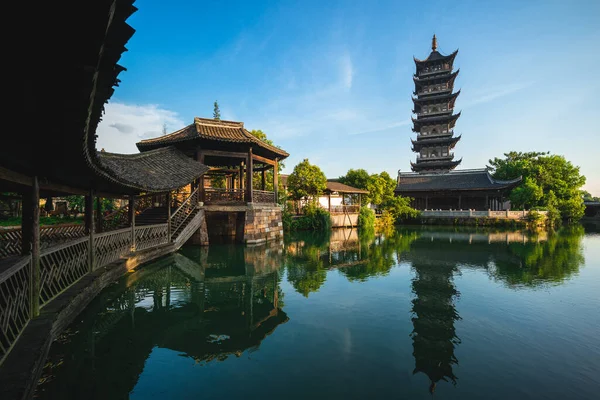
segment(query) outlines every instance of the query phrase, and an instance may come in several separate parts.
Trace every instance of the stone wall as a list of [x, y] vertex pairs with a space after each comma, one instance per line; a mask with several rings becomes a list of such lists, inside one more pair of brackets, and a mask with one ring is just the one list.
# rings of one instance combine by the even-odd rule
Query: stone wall
[[244, 234], [244, 243], [249, 244], [259, 243], [276, 239], [283, 239], [283, 229], [281, 208], [275, 205], [273, 206], [248, 206], [245, 217]]
[[207, 226], [206, 219], [206, 214], [204, 210], [199, 210], [198, 213], [201, 214], [202, 221], [199, 228], [192, 235], [188, 241], [190, 244], [206, 246], [209, 244], [209, 239]]

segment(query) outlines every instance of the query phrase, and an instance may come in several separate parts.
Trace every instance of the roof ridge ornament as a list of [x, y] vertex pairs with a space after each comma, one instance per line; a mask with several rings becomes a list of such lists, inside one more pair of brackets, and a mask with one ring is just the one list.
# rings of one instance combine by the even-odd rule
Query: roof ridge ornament
[[437, 43], [437, 39], [435, 34], [434, 33], [432, 40], [432, 51], [436, 51], [438, 46]]

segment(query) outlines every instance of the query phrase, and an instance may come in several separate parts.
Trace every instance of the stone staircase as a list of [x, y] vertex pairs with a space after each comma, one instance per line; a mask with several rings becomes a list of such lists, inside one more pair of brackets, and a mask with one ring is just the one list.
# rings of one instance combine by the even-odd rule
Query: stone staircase
[[135, 221], [136, 225], [152, 225], [157, 224], [166, 223], [168, 214], [167, 207], [153, 207], [145, 210], [140, 214], [136, 216]]

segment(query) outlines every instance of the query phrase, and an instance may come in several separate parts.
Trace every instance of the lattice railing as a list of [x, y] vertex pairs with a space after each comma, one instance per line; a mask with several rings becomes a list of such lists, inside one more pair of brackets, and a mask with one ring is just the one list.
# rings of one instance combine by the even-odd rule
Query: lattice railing
[[[85, 236], [85, 227], [81, 224], [65, 224], [63, 225], [53, 225], [45, 226], [40, 228], [40, 248], [43, 249], [75, 239]], [[22, 232], [20, 228], [0, 231], [0, 258], [22, 254]]]
[[130, 252], [132, 247], [132, 240], [131, 227], [118, 230], [99, 234], [94, 236], [94, 247], [95, 269], [106, 265], [119, 259]]
[[89, 241], [87, 236], [68, 243], [52, 247], [40, 252], [40, 305], [43, 305], [55, 297], [67, 288], [77, 281], [89, 271], [88, 262]]
[[0, 366], [11, 348], [18, 338], [30, 319], [30, 284], [31, 256], [26, 256], [11, 266], [0, 272]]
[[209, 188], [205, 188], [204, 199], [205, 204], [219, 204], [240, 203], [244, 202], [244, 189], [231, 189]]
[[168, 224], [164, 223], [166, 224], [162, 224], [139, 226], [135, 226], [135, 234], [136, 242], [135, 246], [136, 250], [142, 250], [160, 245], [168, 242]]
[[252, 191], [253, 199], [252, 199], [254, 203], [266, 203], [273, 204], [276, 202], [275, 199], [275, 193], [271, 191], [255, 190]]
[[182, 225], [189, 216], [196, 208], [198, 204], [199, 198], [199, 191], [197, 187], [183, 203], [171, 216], [171, 233], [176, 232]]

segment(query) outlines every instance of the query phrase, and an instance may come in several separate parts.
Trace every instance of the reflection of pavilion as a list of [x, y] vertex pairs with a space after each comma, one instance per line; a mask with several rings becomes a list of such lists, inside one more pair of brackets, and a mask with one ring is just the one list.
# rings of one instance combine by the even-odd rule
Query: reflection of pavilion
[[[95, 388], [94, 393], [76, 393], [79, 389], [60, 387], [63, 381], [51, 382], [43, 389], [51, 399], [66, 393], [73, 398], [126, 398], [134, 388], [147, 360], [156, 347], [169, 349], [200, 362], [226, 359], [232, 355], [239, 356], [247, 350], [259, 347], [263, 340], [280, 325], [288, 321], [287, 314], [280, 309], [279, 277], [278, 268], [281, 264], [281, 245], [270, 244], [270, 249], [232, 246], [214, 250], [228, 252], [233, 260], [233, 269], [223, 268], [217, 263], [211, 263], [211, 254], [191, 253], [186, 256], [178, 253], [163, 259], [160, 266], [144, 268], [127, 277], [126, 289], [122, 285], [107, 293], [91, 309], [94, 315], [92, 319], [84, 319], [84, 325], [93, 323], [93, 327], [77, 327], [94, 333], [87, 337], [77, 336], [58, 351], [82, 357], [71, 361], [61, 376], [65, 377], [64, 382], [82, 381], [81, 388]], [[197, 263], [188, 256], [203, 256], [207, 263]], [[97, 382], [111, 382], [102, 386]]]

